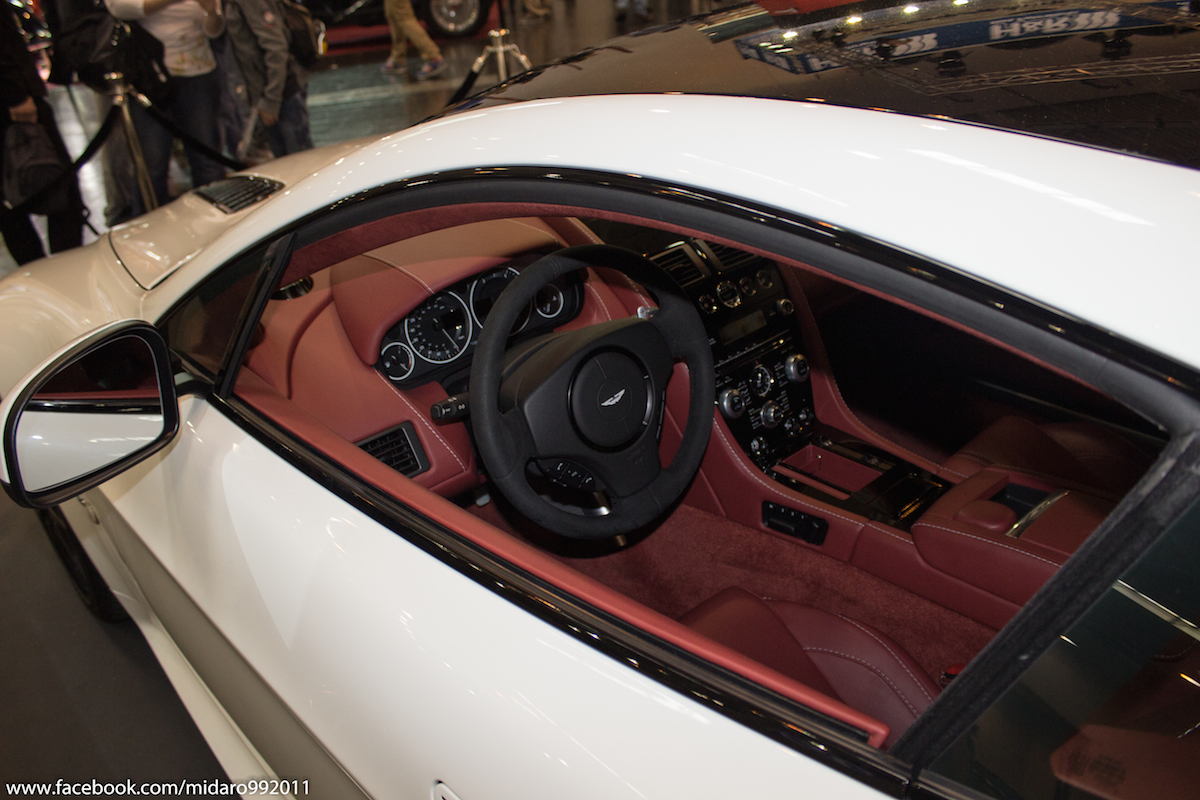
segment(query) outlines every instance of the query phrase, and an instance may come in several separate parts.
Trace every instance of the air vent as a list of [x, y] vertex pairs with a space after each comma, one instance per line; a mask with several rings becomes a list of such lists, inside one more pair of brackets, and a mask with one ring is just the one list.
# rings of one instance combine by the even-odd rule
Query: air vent
[[409, 477], [417, 475], [429, 469], [430, 465], [417, 437], [413, 423], [407, 420], [400, 425], [361, 442], [357, 446], [393, 469]]
[[705, 269], [694, 259], [692, 248], [685, 244], [678, 244], [654, 256], [652, 260], [672, 276], [682, 288], [704, 279], [707, 275]]
[[231, 214], [247, 208], [279, 191], [284, 186], [280, 182], [264, 178], [251, 176], [235, 176], [210, 183], [195, 190], [196, 194], [206, 199], [226, 214]]
[[705, 243], [703, 244], [719, 263], [719, 271], [724, 272], [739, 268], [763, 259], [757, 255], [724, 245]]

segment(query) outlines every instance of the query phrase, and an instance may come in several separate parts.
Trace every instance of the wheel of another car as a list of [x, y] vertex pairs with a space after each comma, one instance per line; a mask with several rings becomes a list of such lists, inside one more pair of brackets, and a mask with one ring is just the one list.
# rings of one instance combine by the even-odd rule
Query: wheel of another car
[[122, 622], [130, 617], [98, 571], [71, 528], [60, 508], [55, 508], [37, 510], [39, 519], [60, 560], [66, 569], [79, 596], [90, 611], [98, 618], [107, 622]]
[[471, 36], [476, 33], [486, 24], [491, 7], [491, 0], [428, 0], [423, 9], [423, 17], [433, 36], [446, 38]]

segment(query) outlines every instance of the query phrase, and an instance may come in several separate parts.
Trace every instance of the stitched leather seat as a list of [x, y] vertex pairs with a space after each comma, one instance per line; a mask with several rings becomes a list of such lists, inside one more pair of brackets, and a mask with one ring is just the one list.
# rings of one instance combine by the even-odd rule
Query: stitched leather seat
[[1064, 488], [1089, 489], [1102, 495], [1115, 498], [1124, 495], [1150, 466], [1154, 458], [1114, 432], [1093, 422], [1037, 424], [1021, 417], [1003, 417], [988, 427], [943, 464], [943, 472], [958, 478], [966, 478], [986, 467], [992, 466], [1037, 477]]
[[884, 746], [890, 746], [940, 691], [910, 655], [882, 633], [853, 620], [801, 604], [763, 599], [737, 587], [724, 590], [684, 615], [680, 620], [692, 629], [787, 676], [887, 724], [891, 730]]

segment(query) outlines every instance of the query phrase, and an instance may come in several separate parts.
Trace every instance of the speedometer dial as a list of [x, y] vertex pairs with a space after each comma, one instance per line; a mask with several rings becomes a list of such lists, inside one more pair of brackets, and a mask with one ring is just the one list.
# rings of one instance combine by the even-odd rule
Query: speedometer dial
[[449, 363], [463, 353], [471, 342], [472, 328], [472, 317], [467, 305], [456, 293], [445, 292], [424, 303], [405, 320], [405, 334], [412, 349], [420, 358], [435, 364]]

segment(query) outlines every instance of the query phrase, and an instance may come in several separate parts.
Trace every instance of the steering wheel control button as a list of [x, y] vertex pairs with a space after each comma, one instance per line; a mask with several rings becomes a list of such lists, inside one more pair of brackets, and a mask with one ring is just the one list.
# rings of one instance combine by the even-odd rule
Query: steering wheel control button
[[596, 491], [597, 485], [595, 479], [587, 470], [575, 463], [565, 459], [547, 459], [537, 462], [544, 474], [552, 481], [566, 487], [592, 492]]
[[736, 389], [725, 389], [718, 395], [718, 404], [723, 415], [729, 419], [736, 419], [742, 416], [746, 409], [745, 401], [740, 391]]
[[649, 418], [649, 395], [645, 370], [630, 357], [618, 352], [609, 351], [599, 354], [587, 361], [577, 374], [570, 395], [571, 414], [578, 430], [588, 444], [603, 449], [618, 449], [629, 444], [641, 434]]

